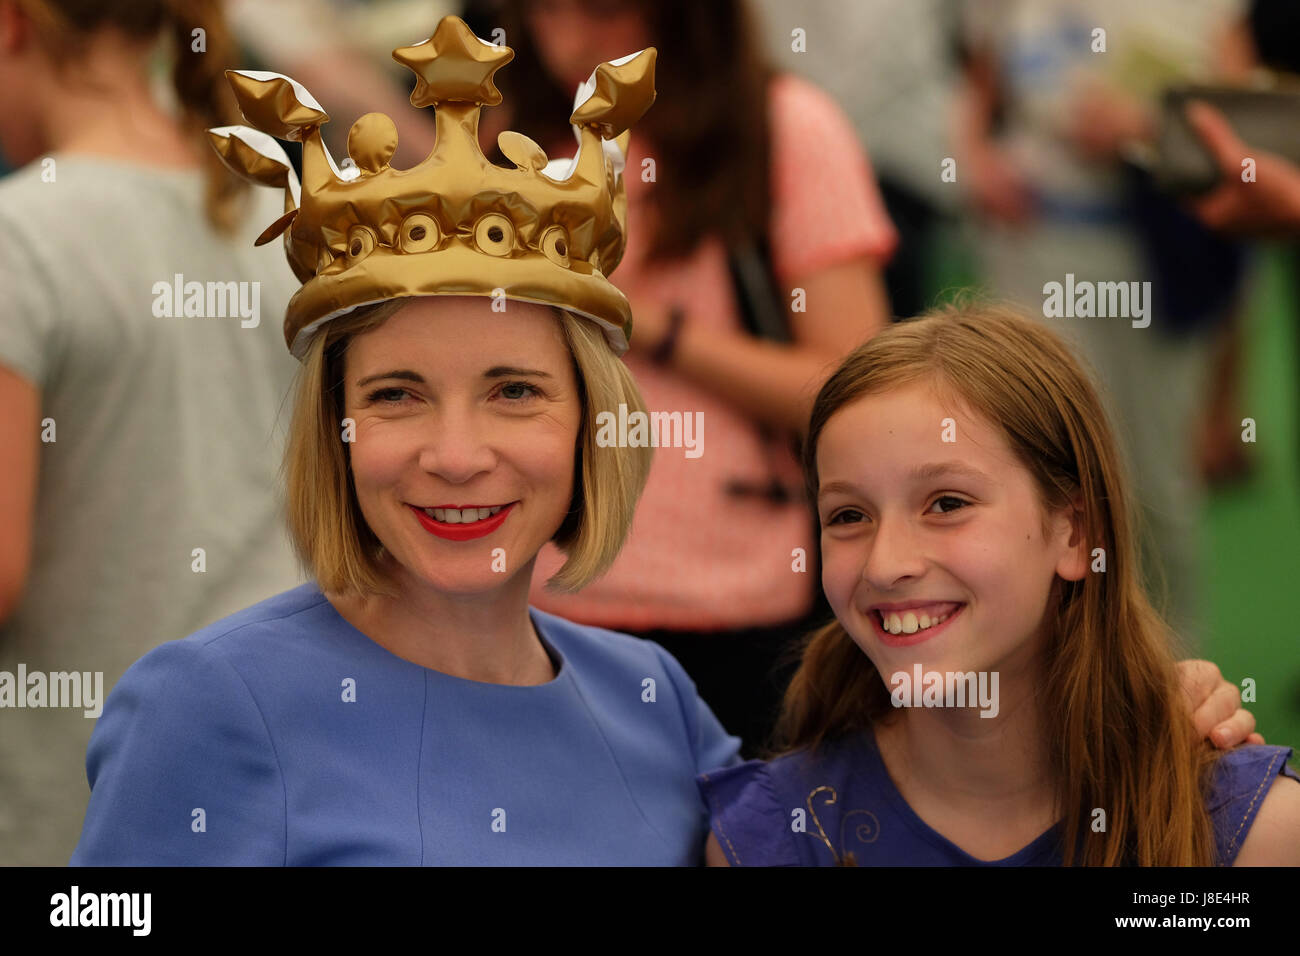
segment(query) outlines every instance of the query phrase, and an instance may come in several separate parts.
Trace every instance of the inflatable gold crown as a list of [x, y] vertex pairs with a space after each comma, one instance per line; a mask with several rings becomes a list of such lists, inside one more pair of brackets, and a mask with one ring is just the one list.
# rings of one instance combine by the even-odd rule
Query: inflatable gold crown
[[[477, 135], [481, 107], [502, 102], [492, 75], [513, 58], [513, 50], [479, 39], [458, 17], [445, 17], [428, 40], [392, 52], [395, 59], [418, 75], [412, 105], [435, 107], [436, 145], [424, 162], [405, 170], [388, 166], [398, 141], [394, 122], [384, 114], [369, 113], [356, 120], [348, 135], [348, 160], [337, 166], [320, 136], [328, 116], [303, 85], [278, 73], [226, 71], [244, 118], [250, 125], [209, 129], [210, 139], [226, 165], [247, 180], [286, 189], [285, 214], [261, 233], [258, 246], [283, 234], [287, 257], [302, 286], [287, 305], [284, 332], [291, 352], [301, 360], [323, 324], [360, 306], [399, 297], [435, 295], [496, 296], [560, 307], [598, 322], [616, 355], [625, 352], [633, 321], [627, 299], [607, 278], [623, 256], [626, 211], [623, 174], [628, 129], [654, 101], [654, 48], [599, 65], [579, 90], [570, 120], [579, 144], [573, 158], [551, 161], [534, 141], [512, 130], [499, 134], [498, 145], [515, 169], [490, 164], [480, 149]], [[303, 143], [302, 182], [274, 137]]]

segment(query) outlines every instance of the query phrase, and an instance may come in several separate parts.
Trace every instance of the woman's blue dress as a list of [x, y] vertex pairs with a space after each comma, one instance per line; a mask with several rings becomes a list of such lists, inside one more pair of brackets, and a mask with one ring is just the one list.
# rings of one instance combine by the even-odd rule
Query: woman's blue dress
[[86, 761], [92, 794], [73, 865], [695, 865], [701, 861], [709, 821], [694, 779], [701, 772], [738, 762], [739, 740], [726, 734], [676, 660], [654, 643], [574, 623], [530, 608], [533, 622], [558, 670], [552, 682], [534, 686], [495, 685], [448, 676], [394, 656], [343, 620], [314, 584], [305, 584], [228, 617], [186, 638], [160, 646], [135, 663], [110, 694], [90, 743]]

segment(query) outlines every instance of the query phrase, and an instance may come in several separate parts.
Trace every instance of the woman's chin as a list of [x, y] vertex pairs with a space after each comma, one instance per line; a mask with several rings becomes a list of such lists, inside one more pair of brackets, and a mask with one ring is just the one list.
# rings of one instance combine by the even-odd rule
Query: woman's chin
[[493, 571], [490, 565], [491, 558], [481, 561], [474, 561], [472, 565], [463, 559], [454, 566], [449, 562], [431, 560], [411, 563], [397, 562], [401, 569], [397, 575], [402, 586], [445, 595], [449, 597], [457, 596], [470, 597], [492, 593], [500, 590], [513, 578], [515, 574]]

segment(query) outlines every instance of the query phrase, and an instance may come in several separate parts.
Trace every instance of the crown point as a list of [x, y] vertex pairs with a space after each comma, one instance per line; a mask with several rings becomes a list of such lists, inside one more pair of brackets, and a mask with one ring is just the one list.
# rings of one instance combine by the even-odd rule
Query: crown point
[[264, 72], [227, 70], [225, 74], [231, 86], [242, 114], [253, 127], [278, 138], [293, 141], [300, 141], [304, 130], [322, 125], [329, 121], [329, 116], [305, 87], [288, 77], [278, 74]]
[[349, 132], [347, 146], [349, 155], [361, 170], [371, 174], [377, 173], [386, 168], [395, 152], [398, 141], [397, 129], [391, 118], [382, 113], [372, 112], [362, 116], [355, 121]]
[[478, 105], [498, 105], [503, 98], [493, 83], [493, 74], [512, 59], [514, 54], [510, 48], [490, 43], [476, 36], [458, 16], [447, 16], [442, 19], [433, 35], [426, 41], [392, 51], [394, 59], [414, 72], [418, 78], [416, 87], [411, 96], [412, 105], [423, 107], [447, 101], [469, 102]]
[[548, 159], [543, 149], [529, 137], [512, 130], [507, 130], [499, 134], [497, 143], [502, 153], [520, 169], [542, 170], [547, 164]]
[[590, 89], [589, 95], [573, 112], [570, 118], [571, 125], [595, 127], [604, 139], [615, 138], [639, 120], [655, 99], [654, 72], [657, 50], [652, 46], [638, 53], [599, 65], [584, 86]]
[[288, 229], [300, 211], [297, 207], [287, 212], [264, 230], [254, 242], [254, 246], [259, 247], [271, 241]]

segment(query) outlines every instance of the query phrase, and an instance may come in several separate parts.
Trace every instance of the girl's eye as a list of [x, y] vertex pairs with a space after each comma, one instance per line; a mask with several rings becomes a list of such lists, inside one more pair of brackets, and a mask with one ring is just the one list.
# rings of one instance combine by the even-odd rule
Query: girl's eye
[[951, 513], [956, 510], [960, 510], [968, 505], [964, 500], [950, 495], [946, 495], [935, 499], [931, 507], [938, 505], [943, 502], [955, 503], [957, 507], [943, 509], [938, 513], [946, 514]]
[[387, 388], [381, 388], [371, 392], [366, 398], [370, 403], [378, 402], [391, 405], [400, 403], [407, 394], [406, 390], [402, 388], [392, 387]]
[[[844, 509], [831, 517], [826, 523], [827, 526], [831, 525], [847, 523], [857, 523], [862, 517], [861, 513], [854, 509]], [[848, 518], [852, 520], [840, 520]]]
[[540, 396], [540, 390], [527, 382], [507, 382], [501, 388], [499, 393], [511, 403], [520, 403], [531, 399]]

